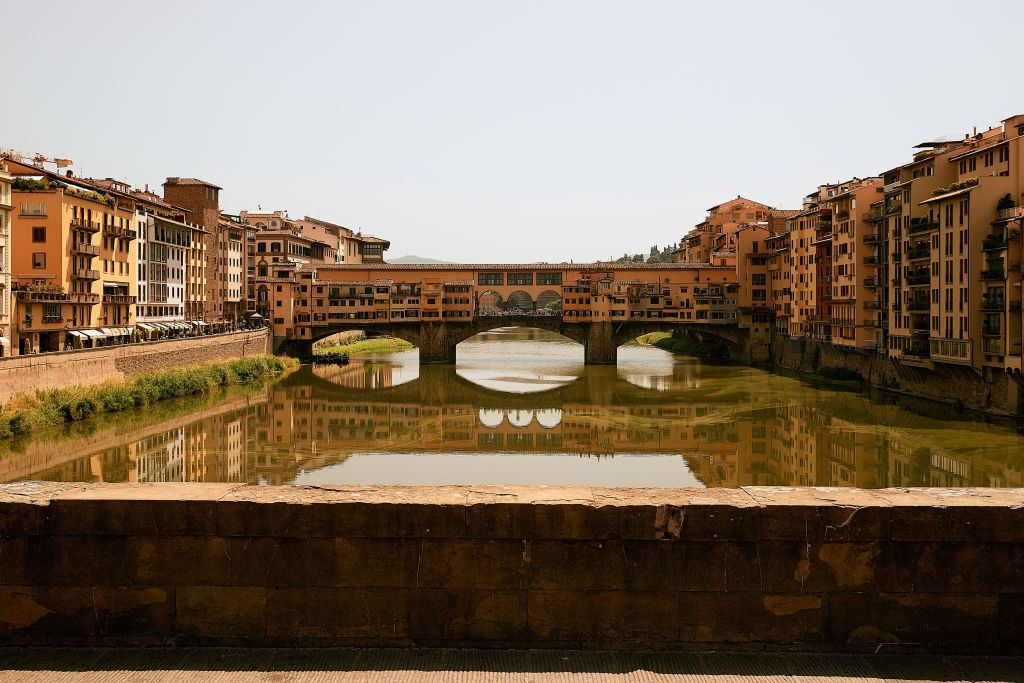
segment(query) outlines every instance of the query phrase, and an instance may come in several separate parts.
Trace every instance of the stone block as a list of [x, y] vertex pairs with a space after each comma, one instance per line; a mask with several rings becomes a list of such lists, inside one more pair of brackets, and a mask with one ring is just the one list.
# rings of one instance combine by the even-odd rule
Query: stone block
[[893, 558], [892, 565], [893, 585], [900, 591], [915, 592], [964, 593], [1024, 593], [1024, 543], [893, 542]]
[[531, 639], [556, 645], [560, 643], [591, 644], [613, 643], [620, 647], [626, 644], [648, 644], [677, 640], [679, 621], [678, 594], [635, 591], [530, 590], [528, 597], [528, 626]]
[[119, 537], [87, 536], [15, 536], [0, 539], [0, 584], [17, 585], [94, 585], [101, 586], [124, 585], [126, 577], [126, 540]]
[[531, 589], [596, 590], [624, 590], [626, 586], [626, 568], [627, 560], [622, 540], [536, 540], [532, 542], [532, 555], [530, 585]]
[[417, 539], [335, 538], [335, 560], [337, 569], [336, 584], [343, 587], [391, 587], [398, 588], [415, 586], [420, 557], [420, 548], [423, 540]]
[[518, 590], [417, 589], [410, 592], [411, 636], [419, 640], [432, 641], [518, 641], [527, 639], [527, 590]]
[[265, 634], [266, 589], [260, 586], [181, 586], [176, 589], [176, 631], [178, 635], [209, 639], [252, 637], [259, 637]]
[[729, 543], [727, 551], [728, 580], [726, 588], [730, 591], [798, 594], [809, 593], [879, 590], [890, 586], [891, 574], [888, 570], [891, 557], [888, 543], [805, 543], [789, 541], [766, 541], [755, 543]]
[[679, 640], [689, 643], [701, 643], [714, 649], [716, 643], [770, 642], [779, 647], [792, 647], [796, 644], [810, 644], [823, 642], [827, 614], [826, 597], [819, 594], [802, 594], [796, 595], [745, 593], [681, 593], [679, 611], [680, 631]]
[[335, 555], [335, 543], [333, 539], [319, 538], [276, 537], [272, 538], [235, 538], [225, 539], [228, 543], [230, 577], [225, 583], [240, 585], [290, 586], [333, 586], [338, 584], [338, 567]]
[[407, 589], [364, 589], [303, 587], [267, 589], [267, 636], [287, 639], [298, 638], [353, 638], [390, 640], [408, 638], [409, 601]]
[[860, 647], [871, 650], [879, 645], [905, 643], [932, 649], [952, 648], [962, 645], [984, 646], [997, 642], [999, 631], [998, 596], [978, 594], [894, 593], [848, 593], [829, 595], [829, 617], [830, 639], [834, 646], [841, 648]]
[[157, 585], [181, 586], [186, 585], [229, 585], [233, 583], [231, 576], [231, 557], [228, 539], [202, 536], [192, 537], [162, 537], [140, 537], [127, 539], [125, 548], [128, 584], [136, 586]]
[[426, 588], [510, 589], [527, 587], [531, 562], [531, 551], [529, 541], [502, 539], [423, 539], [416, 573], [417, 587]]
[[663, 592], [676, 591], [720, 591], [726, 589], [727, 570], [725, 542], [665, 542], [623, 541], [623, 550], [625, 561], [625, 589]]
[[[0, 586], [0, 636], [12, 642], [35, 642], [42, 643], [100, 637], [133, 636], [144, 639], [172, 635], [174, 623], [174, 589], [165, 587], [130, 588], [119, 586]], [[24, 641], [30, 635], [33, 641]]]

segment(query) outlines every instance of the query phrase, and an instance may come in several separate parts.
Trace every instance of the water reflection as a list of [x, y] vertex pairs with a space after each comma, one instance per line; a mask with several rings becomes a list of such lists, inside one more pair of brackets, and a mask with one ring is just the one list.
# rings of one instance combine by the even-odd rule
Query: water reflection
[[[357, 361], [344, 368], [303, 368], [277, 384], [195, 407], [167, 408], [112, 423], [101, 422], [66, 436], [0, 446], [0, 481], [28, 478], [89, 481], [225, 481], [273, 484], [327, 482], [434, 483], [486, 482], [650, 486], [818, 485], [823, 486], [1022, 486], [1024, 443], [1013, 429], [950, 415], [937, 419], [853, 393], [834, 391], [748, 367], [704, 365], [641, 346], [623, 349], [619, 367], [585, 367], [566, 356], [579, 351], [554, 338], [545, 352], [509, 332], [492, 347], [487, 339], [460, 346], [458, 366], [416, 366], [414, 353]], [[530, 355], [509, 360], [516, 349]]]

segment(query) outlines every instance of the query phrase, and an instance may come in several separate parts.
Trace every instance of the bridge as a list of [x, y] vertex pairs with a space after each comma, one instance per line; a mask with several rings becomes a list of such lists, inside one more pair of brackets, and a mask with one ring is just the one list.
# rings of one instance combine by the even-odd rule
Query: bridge
[[274, 272], [256, 280], [259, 311], [272, 321], [276, 350], [310, 359], [314, 342], [343, 331], [359, 330], [401, 338], [417, 346], [422, 364], [455, 362], [457, 344], [479, 333], [501, 327], [533, 327], [552, 331], [583, 345], [586, 364], [615, 364], [619, 346], [643, 334], [683, 329], [697, 338], [724, 341], [734, 358], [750, 361], [765, 360], [768, 346], [755, 343], [737, 315], [739, 297], [734, 267], [703, 264], [378, 264], [302, 266], [278, 263]]

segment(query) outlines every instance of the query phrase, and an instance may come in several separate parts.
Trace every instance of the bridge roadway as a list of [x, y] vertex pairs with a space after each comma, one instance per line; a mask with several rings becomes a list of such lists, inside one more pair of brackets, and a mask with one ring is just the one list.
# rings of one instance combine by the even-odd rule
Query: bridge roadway
[[420, 364], [454, 363], [456, 359], [456, 345], [480, 333], [503, 327], [525, 327], [549, 330], [583, 345], [585, 363], [589, 365], [616, 364], [618, 347], [644, 334], [684, 329], [697, 338], [724, 341], [729, 348], [731, 357], [746, 362], [762, 361], [767, 349], [751, 347], [747, 332], [734, 323], [681, 323], [677, 321], [648, 320], [579, 322], [568, 322], [559, 315], [532, 312], [519, 314], [478, 315], [467, 321], [453, 320], [431, 321], [375, 321], [371, 319], [327, 322], [315, 328], [312, 339], [275, 339], [275, 350], [305, 360], [312, 359], [312, 343], [340, 332], [356, 330], [370, 331], [406, 340], [419, 348]]

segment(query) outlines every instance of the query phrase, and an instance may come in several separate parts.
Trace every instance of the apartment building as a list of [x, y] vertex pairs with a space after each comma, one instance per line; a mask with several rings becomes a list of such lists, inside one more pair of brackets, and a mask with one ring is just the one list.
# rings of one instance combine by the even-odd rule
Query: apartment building
[[6, 161], [0, 156], [0, 358], [12, 355], [16, 350], [11, 341], [12, 336], [11, 325], [12, 302], [11, 295], [11, 254], [12, 196], [12, 189], [13, 176], [9, 173]]
[[[186, 276], [186, 308], [190, 310], [189, 319], [202, 320], [219, 329], [237, 322], [240, 307], [241, 294], [234, 300], [227, 300], [226, 293], [237, 289], [240, 293], [244, 288], [241, 279], [241, 264], [229, 274], [229, 261], [235, 259], [241, 262], [245, 251], [230, 255], [231, 240], [224, 233], [231, 229], [222, 223], [219, 201], [220, 187], [204, 180], [186, 177], [168, 177], [163, 184], [163, 198], [166, 203], [185, 209], [185, 222], [198, 225], [205, 231], [200, 241], [195, 241], [188, 257], [191, 263]], [[244, 227], [237, 227], [235, 245], [241, 250], [246, 234]], [[229, 285], [229, 275], [238, 275], [239, 282]], [[197, 268], [197, 261], [203, 266]]]
[[736, 232], [736, 248], [738, 256], [736, 266], [738, 291], [737, 300], [737, 321], [740, 326], [761, 337], [767, 342], [772, 331], [773, 312], [771, 305], [769, 274], [769, 262], [773, 255], [770, 251], [768, 241], [772, 236], [769, 228], [758, 226], [748, 226]]
[[127, 340], [133, 334], [134, 316], [131, 294], [135, 288], [135, 259], [131, 244], [135, 239], [133, 198], [117, 189], [107, 189], [76, 177], [69, 172], [63, 176], [23, 162], [8, 160], [7, 166], [14, 177], [12, 199], [18, 208], [11, 226], [12, 282], [16, 304], [13, 315], [12, 332], [20, 353], [55, 351], [71, 347], [90, 346]]
[[864, 220], [863, 211], [875, 202], [882, 188], [880, 177], [854, 178], [840, 185], [836, 194], [829, 199], [832, 206], [832, 294], [830, 322], [832, 344], [849, 349], [873, 350], [883, 348], [881, 306], [878, 292], [883, 262], [881, 254], [882, 242], [879, 231], [870, 223]]

